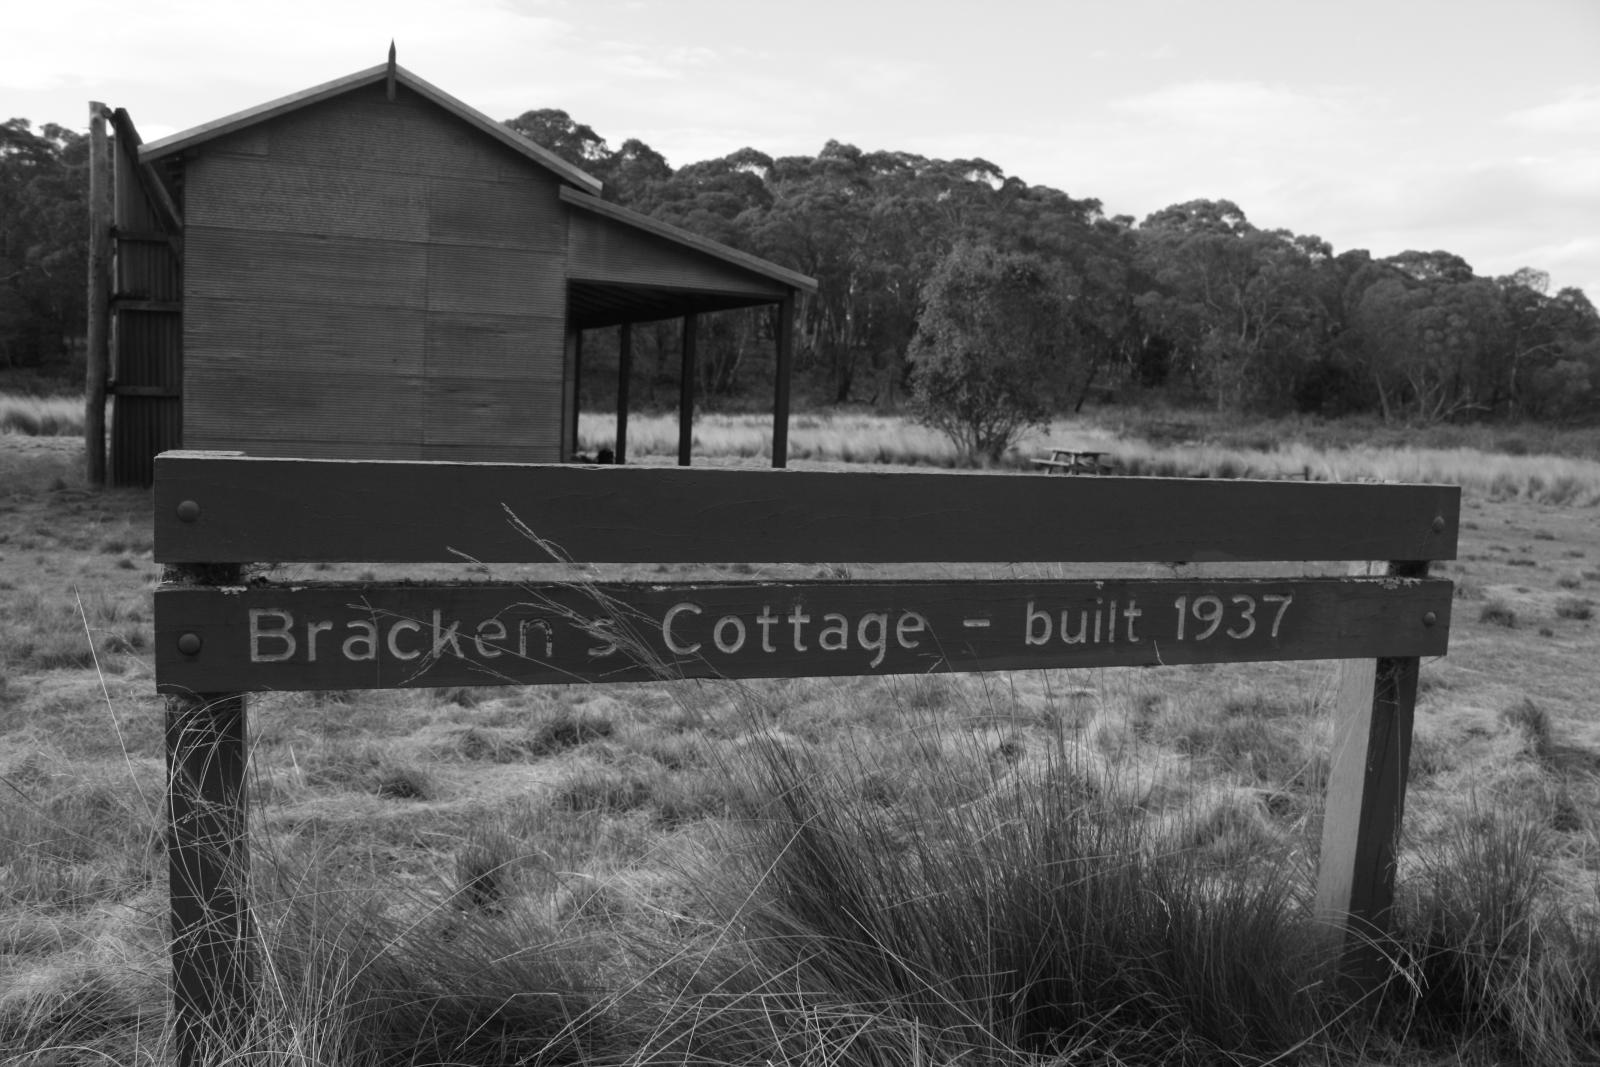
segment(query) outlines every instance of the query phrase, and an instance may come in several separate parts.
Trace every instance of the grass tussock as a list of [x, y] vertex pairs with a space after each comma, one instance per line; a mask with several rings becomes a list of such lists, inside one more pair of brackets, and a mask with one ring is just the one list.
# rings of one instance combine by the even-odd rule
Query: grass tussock
[[85, 410], [83, 399], [76, 397], [47, 397], [0, 394], [0, 433], [12, 433], [35, 437], [42, 436], [81, 436], [84, 432]]
[[1558, 618], [1579, 621], [1590, 621], [1594, 616], [1594, 606], [1592, 601], [1586, 598], [1578, 597], [1563, 597], [1558, 600], [1555, 606], [1555, 613]]
[[1490, 601], [1483, 606], [1479, 613], [1480, 622], [1510, 629], [1516, 628], [1518, 621], [1517, 613], [1512, 607], [1500, 600], [1496, 599]]
[[[922, 810], [914, 823], [867, 799], [849, 778], [806, 768], [780, 747], [762, 749], [767, 803], [753, 827], [745, 874], [721, 899], [724, 917], [764, 973], [788, 974], [832, 1015], [887, 1015], [898, 1021], [886, 1034], [920, 1033], [928, 1063], [1063, 1053], [1128, 1062], [1214, 1062], [1218, 1056], [1252, 1058], [1285, 1048], [1316, 1028], [1316, 1004], [1301, 992], [1318, 964], [1281, 867], [1212, 867], [1132, 817], [1082, 803], [1078, 768], [1052, 762], [1037, 779], [1013, 778], [973, 805]], [[891, 1062], [896, 1048], [865, 1055], [860, 1062]], [[794, 1048], [789, 1063], [817, 1050]]]
[[[1589, 1063], [1599, 1052], [1600, 926], [1551, 906], [1548, 828], [1511, 815], [1468, 810], [1428, 837], [1401, 889], [1393, 935], [1380, 946], [1390, 968], [1377, 994], [1357, 1003], [1335, 978], [1337, 952], [1309, 909], [1308, 873], [1291, 843], [1310, 831], [1256, 788], [1151, 791], [1132, 764], [1063, 735], [978, 726], [955, 738], [913, 737], [842, 760], [750, 720], [743, 741], [679, 763], [705, 783], [726, 783], [722, 807], [668, 824], [689, 842], [668, 882], [621, 858], [594, 867], [597, 846], [626, 849], [639, 815], [663, 805], [668, 767], [639, 753], [579, 766], [547, 803], [528, 796], [499, 816], [466, 818], [449, 848], [401, 882], [383, 873], [380, 858], [415, 830], [350, 852], [350, 839], [323, 833], [305, 847], [267, 833], [253, 871], [257, 1009], [225, 1036], [229, 1062], [305, 1062], [350, 1067], [531, 1063], [584, 1065], [977, 1063], [1003, 1067], [1064, 1063], [1121, 1065], [1406, 1062]], [[160, 981], [129, 984], [118, 977], [127, 960], [85, 954], [82, 928], [38, 921], [0, 937], [9, 956], [77, 953], [75, 968], [0, 1000], [0, 1048], [99, 1048], [103, 1060], [161, 1059], [174, 1040], [162, 1024]], [[130, 802], [60, 790], [46, 809], [56, 824], [85, 826]], [[1162, 728], [1159, 709], [1133, 694], [1145, 734], [1165, 728], [1214, 756], [1244, 742], [1224, 730], [1208, 742], [1193, 717]], [[1271, 724], [1298, 714], [1288, 704], [1233, 698], [1222, 701], [1223, 721]], [[366, 783], [384, 754], [361, 749], [330, 761]], [[1532, 706], [1507, 711], [1508, 724], [1548, 743], [1548, 721]], [[147, 869], [123, 890], [158, 916], [162, 906]], [[40, 826], [11, 822], [6, 837], [40, 837]], [[10, 780], [47, 782], [43, 770], [17, 767]], [[161, 975], [159, 941], [138, 964]], [[946, 696], [959, 713], [971, 691]]]

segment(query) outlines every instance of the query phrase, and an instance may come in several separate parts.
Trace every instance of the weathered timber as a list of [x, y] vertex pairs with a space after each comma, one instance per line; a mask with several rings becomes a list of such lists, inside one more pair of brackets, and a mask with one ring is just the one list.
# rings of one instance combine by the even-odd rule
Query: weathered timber
[[177, 398], [181, 396], [181, 390], [174, 386], [146, 385], [129, 385], [113, 382], [109, 388], [111, 394], [122, 397]]
[[112, 298], [111, 305], [115, 310], [133, 312], [170, 313], [180, 313], [182, 309], [181, 301], [171, 301], [151, 300], [134, 297], [117, 296]]
[[106, 446], [105, 403], [110, 351], [111, 230], [113, 223], [112, 177], [110, 151], [106, 130], [106, 106], [98, 102], [90, 102], [88, 235], [85, 430], [86, 479], [90, 486], [104, 486], [106, 479]]
[[692, 313], [684, 317], [682, 325], [681, 344], [677, 464], [682, 467], [690, 466], [692, 458], [693, 416], [697, 367], [698, 317]]
[[781, 469], [787, 466], [789, 412], [790, 406], [790, 383], [793, 352], [795, 321], [795, 297], [788, 293], [779, 304], [776, 315], [773, 424], [771, 466]]
[[1457, 487], [1123, 478], [1042, 478], [1000, 474], [888, 473], [300, 460], [227, 457], [181, 452], [159, 457], [155, 502], [157, 560], [429, 562], [434, 561], [537, 562], [559, 557], [592, 562], [920, 562], [1006, 561], [1159, 562], [1454, 558], [1461, 491]]
[[111, 301], [113, 353], [110, 365], [115, 368], [114, 406], [111, 417], [109, 476], [113, 485], [146, 486], [152, 481], [154, 455], [182, 444], [182, 221], [160, 177], [137, 162], [140, 137], [127, 113], [120, 108], [109, 115], [115, 134], [112, 153], [114, 218], [112, 233], [114, 273]]
[[1327, 578], [1272, 580], [948, 581], [550, 585], [355, 583], [221, 589], [171, 587], [156, 592], [157, 681], [162, 691], [255, 691], [634, 681], [681, 677], [797, 677], [1321, 659], [1445, 653], [1453, 587], [1447, 581]]
[[616, 422], [614, 446], [614, 463], [623, 464], [627, 462], [627, 436], [632, 368], [633, 323], [624, 323], [619, 326], [619, 352], [616, 405]]
[[[1397, 852], [1403, 817], [1420, 661], [1415, 651], [1389, 644], [1374, 659], [1342, 659], [1333, 712], [1335, 735], [1329, 770], [1315, 906], [1334, 941], [1342, 946], [1345, 976], [1362, 988], [1371, 988], [1389, 965], [1374, 938], [1387, 930], [1394, 897]], [[1395, 561], [1385, 567], [1390, 579], [1429, 581], [1427, 561]]]
[[[253, 1003], [254, 950], [246, 897], [248, 875], [246, 766], [247, 748], [246, 696], [237, 691], [177, 691], [166, 696], [167, 834], [174, 1016], [179, 1067], [221, 1062], [223, 1051], [243, 1031]], [[240, 568], [235, 567], [168, 567], [166, 582], [239, 581]]]

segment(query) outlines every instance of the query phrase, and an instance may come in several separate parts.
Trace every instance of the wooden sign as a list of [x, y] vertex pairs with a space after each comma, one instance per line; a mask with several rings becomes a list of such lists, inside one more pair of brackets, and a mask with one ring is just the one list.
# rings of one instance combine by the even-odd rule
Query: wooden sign
[[1447, 581], [1330, 578], [1285, 580], [949, 581], [563, 585], [332, 584], [223, 590], [167, 588], [156, 594], [157, 678], [162, 691], [210, 692], [637, 681], [678, 677], [758, 678], [1177, 664], [1444, 654], [1453, 589]]
[[1137, 478], [1052, 478], [994, 474], [842, 472], [270, 459], [169, 452], [157, 459], [155, 559], [164, 562], [536, 562], [564, 559], [586, 562], [1171, 562], [1453, 558], [1460, 493], [1458, 487]]
[[[1348, 950], [1369, 959], [1391, 904], [1419, 662], [1446, 651], [1453, 585], [1426, 576], [1430, 560], [1455, 558], [1461, 491], [1445, 486], [894, 473], [854, 473], [255, 459], [226, 454], [166, 453], [156, 459], [156, 559], [171, 565], [156, 598], [156, 680], [167, 701], [174, 1006], [181, 1064], [194, 1062], [201, 1039], [248, 1015], [252, 985], [247, 904], [236, 890], [249, 855], [244, 842], [245, 693], [254, 691], [879, 674], [1322, 659], [1343, 660], [1315, 909]], [[242, 564], [269, 562], [545, 562], [552, 561], [688, 563], [1387, 561], [1383, 577], [639, 584], [562, 585], [369, 583], [247, 584]]]

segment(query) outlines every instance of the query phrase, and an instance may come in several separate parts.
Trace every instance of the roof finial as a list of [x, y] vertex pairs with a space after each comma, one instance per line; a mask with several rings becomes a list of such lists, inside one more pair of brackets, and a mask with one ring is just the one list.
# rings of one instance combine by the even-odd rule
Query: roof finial
[[386, 93], [388, 101], [393, 102], [396, 96], [396, 44], [392, 38], [388, 54], [388, 66], [386, 84]]

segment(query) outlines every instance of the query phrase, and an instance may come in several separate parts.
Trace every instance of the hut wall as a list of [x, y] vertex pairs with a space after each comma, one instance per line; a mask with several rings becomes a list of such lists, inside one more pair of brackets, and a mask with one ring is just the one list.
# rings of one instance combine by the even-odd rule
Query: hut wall
[[401, 86], [392, 103], [378, 84], [217, 139], [199, 149], [185, 166], [184, 446], [237, 449], [256, 455], [542, 462], [560, 459], [565, 321], [565, 224], [555, 176]]

